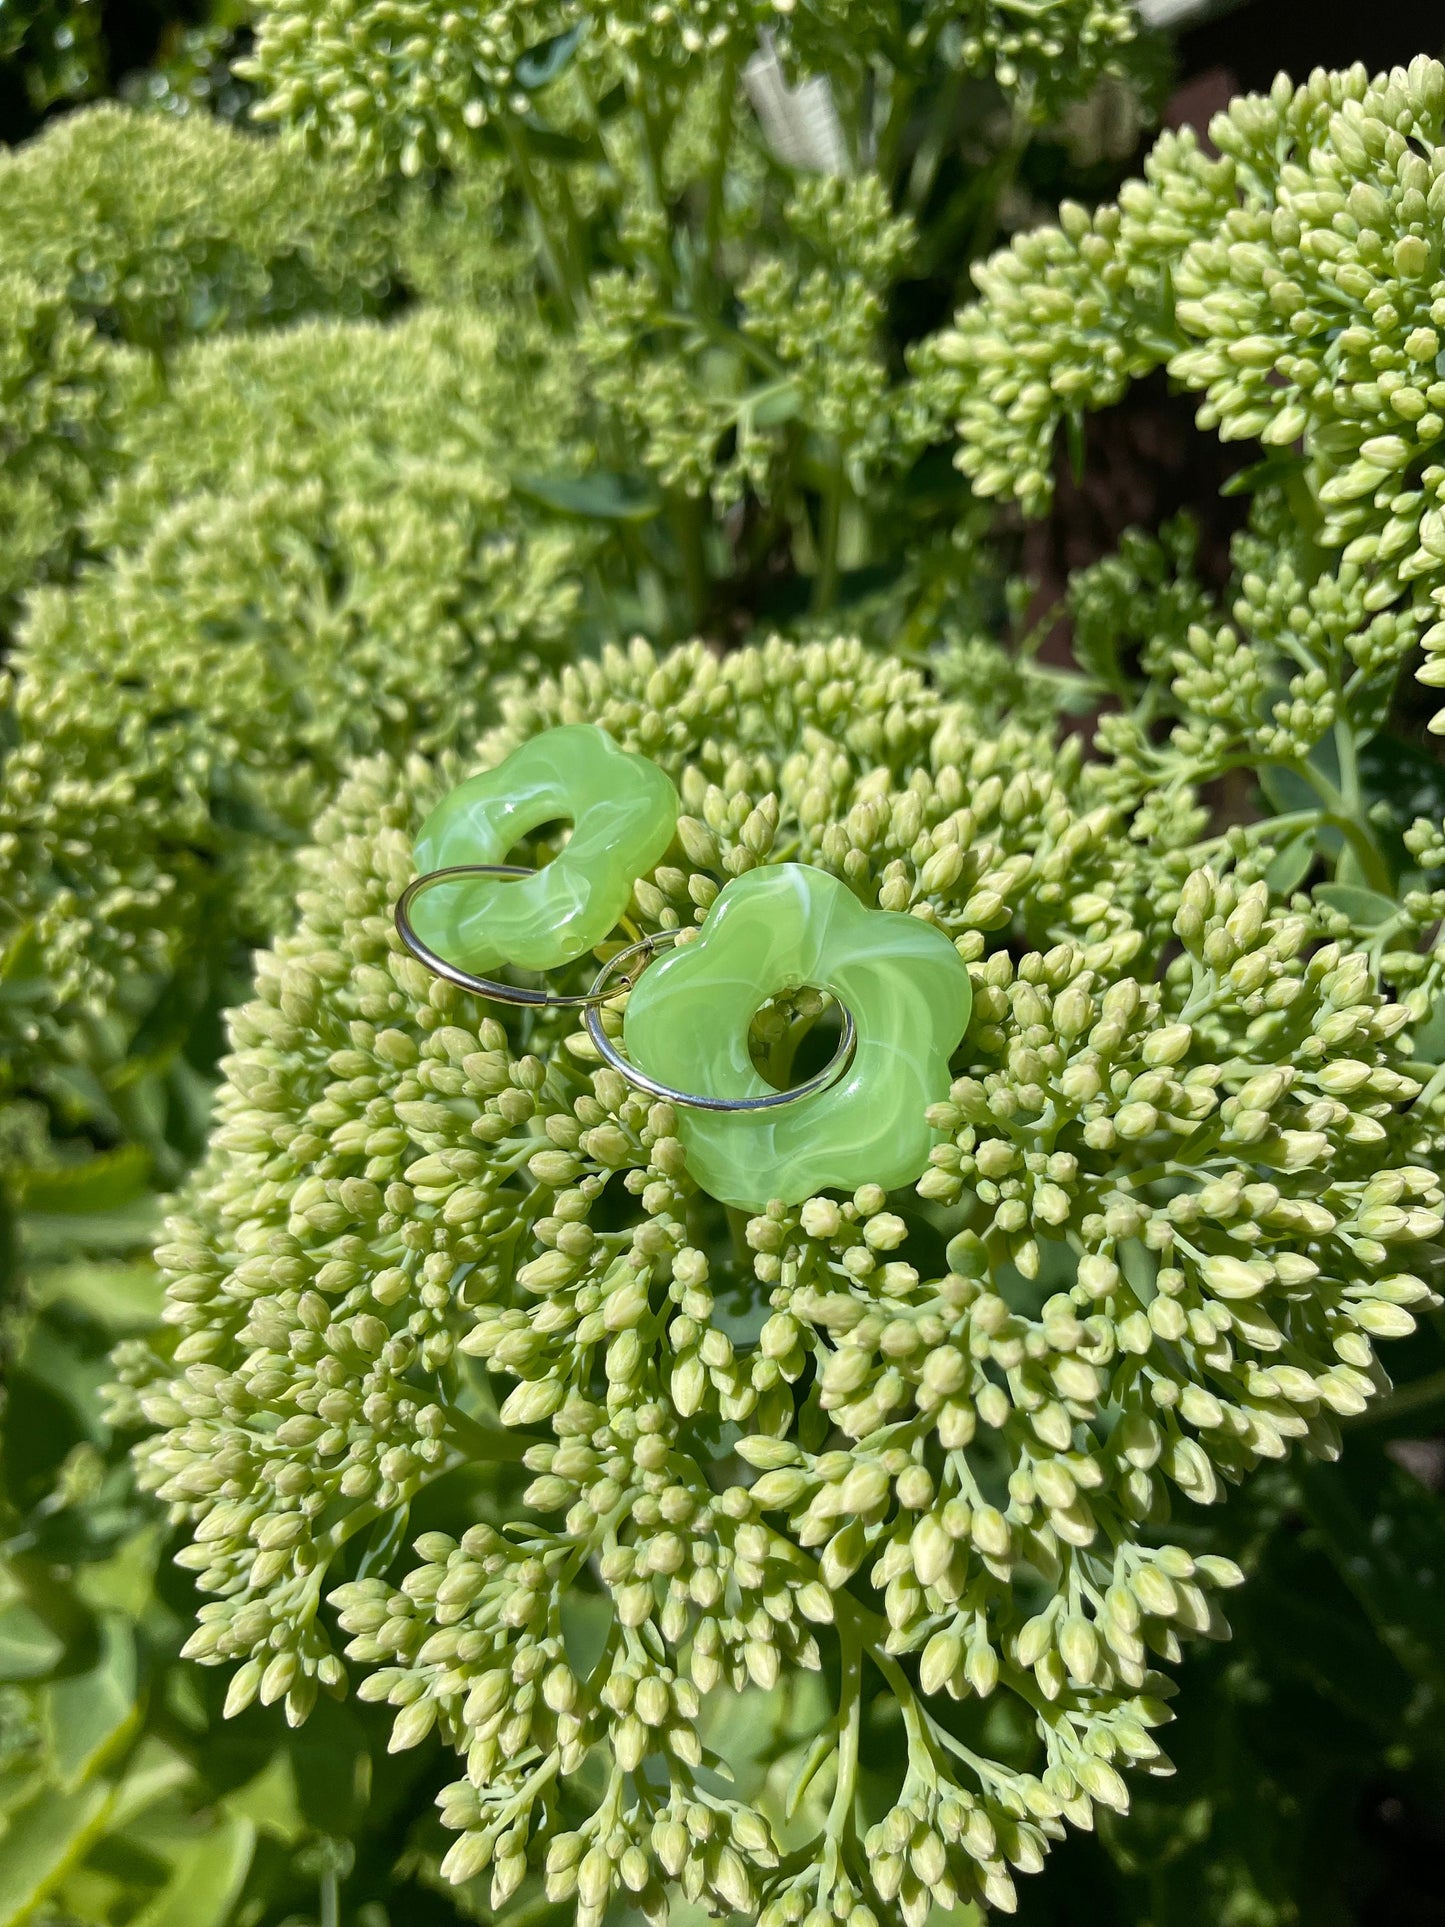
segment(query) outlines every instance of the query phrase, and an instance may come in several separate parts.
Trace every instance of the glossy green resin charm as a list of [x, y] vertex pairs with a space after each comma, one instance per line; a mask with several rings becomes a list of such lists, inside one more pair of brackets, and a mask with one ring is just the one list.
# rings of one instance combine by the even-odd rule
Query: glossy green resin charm
[[969, 973], [948, 938], [935, 927], [906, 914], [866, 909], [840, 879], [808, 865], [786, 864], [755, 869], [725, 886], [696, 939], [649, 964], [630, 995], [622, 1033], [629, 1056], [647, 1073], [678, 1088], [723, 1097], [758, 1097], [770, 1091], [749, 1060], [748, 1031], [756, 1011], [770, 996], [809, 985], [830, 991], [852, 1011], [858, 1032], [856, 1055], [847, 1073], [828, 1089], [776, 1110], [744, 1114], [677, 1109], [677, 1128], [692, 1175], [703, 1189], [727, 1204], [756, 1212], [774, 1198], [793, 1204], [824, 1188], [854, 1189], [868, 1181], [890, 1189], [918, 1179], [937, 1137], [926, 1121], [927, 1107], [946, 1098], [950, 1082], [948, 1063], [966, 1028], [973, 1000]]
[[500, 864], [517, 841], [544, 823], [565, 818], [574, 825], [570, 839], [555, 859], [529, 877], [514, 879], [472, 877], [441, 883], [416, 900], [411, 916], [417, 935], [440, 956], [472, 972], [486, 972], [506, 963], [539, 973], [574, 960], [604, 940], [615, 929], [637, 879], [654, 867], [672, 839], [678, 814], [678, 797], [667, 775], [644, 757], [625, 751], [595, 724], [556, 727], [525, 742], [499, 765], [458, 785], [428, 817], [415, 842], [414, 861], [419, 874], [463, 864]]

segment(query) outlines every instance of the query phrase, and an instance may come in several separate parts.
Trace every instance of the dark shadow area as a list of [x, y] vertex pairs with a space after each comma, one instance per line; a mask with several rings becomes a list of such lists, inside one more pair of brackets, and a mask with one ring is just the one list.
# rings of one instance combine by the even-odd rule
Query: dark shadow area
[[1303, 4], [1303, 0], [1252, 0], [1247, 4], [1180, 34], [1181, 78], [1188, 79], [1219, 67], [1228, 68], [1242, 91], [1266, 90], [1281, 69], [1302, 80], [1314, 66], [1345, 67], [1359, 60], [1373, 70], [1405, 63], [1421, 52], [1438, 56], [1445, 51], [1445, 13], [1436, 0], [1386, 0], [1372, 7], [1355, 0], [1319, 0], [1319, 4]]

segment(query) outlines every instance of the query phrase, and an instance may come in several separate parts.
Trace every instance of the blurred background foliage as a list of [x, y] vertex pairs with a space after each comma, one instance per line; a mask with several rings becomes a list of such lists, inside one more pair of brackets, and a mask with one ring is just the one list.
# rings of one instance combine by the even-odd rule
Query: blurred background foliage
[[[102, 1085], [83, 1065], [52, 1091], [50, 1116], [26, 1101], [0, 1108], [0, 1283], [5, 1394], [0, 1472], [0, 1926], [211, 1927], [417, 1927], [488, 1917], [479, 1902], [436, 1881], [443, 1832], [414, 1792], [436, 1778], [428, 1749], [388, 1756], [385, 1709], [325, 1702], [298, 1733], [258, 1707], [223, 1725], [218, 1676], [176, 1661], [196, 1604], [155, 1508], [138, 1499], [102, 1399], [112, 1349], [155, 1319], [161, 1292], [147, 1253], [160, 1208], [156, 1184], [173, 1182], [199, 1151], [223, 1008], [239, 993], [229, 927], [197, 973], [128, 1020]], [[1047, 1878], [1024, 1884], [1020, 1917], [1041, 1927], [1095, 1920], [1164, 1927], [1433, 1927], [1445, 1912], [1445, 1344], [1437, 1321], [1391, 1355], [1396, 1392], [1353, 1423], [1341, 1465], [1261, 1475], [1208, 1523], [1210, 1547], [1238, 1557], [1252, 1577], [1233, 1605], [1234, 1641], [1189, 1651], [1171, 1746], [1178, 1776], [1137, 1785], [1131, 1815], [1059, 1847]], [[241, 0], [0, 0], [0, 142], [19, 143], [79, 102], [112, 96], [152, 112], [243, 120], [251, 92], [230, 67], [250, 46]], [[1276, 70], [1365, 62], [1373, 71], [1445, 44], [1434, 0], [1398, 0], [1373, 8], [1253, 0], [1183, 26], [1157, 75], [1165, 119], [1202, 121], [1234, 91], [1267, 86]], [[1118, 412], [1023, 553], [1045, 596], [1060, 594], [1067, 573], [1111, 549], [1125, 525], [1194, 507], [1208, 543], [1217, 485], [1183, 407], [1153, 389]], [[1022, 180], [1044, 203], [1069, 190], [1106, 195], [1134, 162], [1144, 122], [1093, 129], [1076, 117], [1071, 137], [1041, 144]], [[367, 208], [356, 207], [328, 261], [357, 313], [406, 298], [367, 263]], [[416, 217], [405, 246], [412, 287], [467, 298], [467, 262], [429, 220]], [[37, 958], [22, 945], [0, 962], [0, 1005], [22, 1013], [36, 996]], [[927, 274], [905, 287], [906, 334], [944, 318]], [[464, 227], [494, 213], [482, 180], [441, 218]], [[145, 344], [146, 314], [102, 316], [107, 341]], [[796, 1744], [788, 1730], [753, 1734], [757, 1775]], [[0, 254], [23, 253], [14, 202], [0, 208]], [[308, 308], [303, 276], [282, 303], [281, 320]], [[554, 571], [586, 563], [568, 548]]]

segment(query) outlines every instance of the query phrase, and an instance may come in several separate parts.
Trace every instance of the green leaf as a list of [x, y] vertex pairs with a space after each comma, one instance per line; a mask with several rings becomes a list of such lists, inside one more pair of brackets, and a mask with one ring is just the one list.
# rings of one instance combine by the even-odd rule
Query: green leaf
[[37, 1680], [52, 1671], [64, 1654], [65, 1642], [25, 1601], [16, 1601], [0, 1611], [0, 1681]]
[[1351, 886], [1355, 888], [1369, 888], [1368, 878], [1354, 844], [1347, 842], [1341, 851], [1335, 867], [1334, 880], [1336, 884]]
[[46, 1785], [8, 1814], [9, 1828], [0, 1839], [0, 1927], [19, 1927], [31, 1917], [35, 1908], [84, 1854], [103, 1829], [114, 1790], [106, 1782], [92, 1781], [68, 1794]]
[[[243, 774], [228, 767], [222, 767], [211, 771], [209, 803], [212, 823], [223, 830], [244, 835], [258, 835], [285, 848], [301, 847], [306, 841], [305, 831], [266, 809], [245, 785]], [[157, 1017], [163, 1022], [167, 992], [163, 991], [145, 1022]], [[204, 971], [205, 961], [203, 957], [197, 969]], [[178, 980], [184, 986], [186, 979], [183, 974]], [[219, 918], [221, 930], [225, 930], [225, 922]]]
[[527, 116], [518, 124], [525, 129], [524, 139], [526, 147], [535, 155], [555, 163], [570, 164], [596, 159], [597, 149], [595, 142], [560, 133], [546, 125], [534, 116]]
[[[77, 1346], [56, 1321], [40, 1321], [32, 1328], [23, 1355], [23, 1371], [16, 1370], [17, 1388], [25, 1378], [68, 1405], [83, 1434], [99, 1444], [105, 1429], [100, 1406], [100, 1390], [110, 1377], [110, 1366], [103, 1352]], [[26, 1439], [23, 1446], [28, 1450], [41, 1441]]]
[[33, 924], [26, 924], [10, 938], [0, 956], [0, 1004], [21, 1005], [45, 1001], [49, 988], [41, 949]]
[[1272, 894], [1287, 897], [1302, 883], [1314, 862], [1316, 846], [1313, 833], [1307, 831], [1296, 837], [1277, 853], [1266, 871], [1266, 879]]
[[410, 1504], [403, 1504], [398, 1508], [381, 1516], [370, 1529], [357, 1571], [357, 1579], [386, 1574], [406, 1538], [410, 1515]]
[[293, 1845], [307, 1832], [307, 1824], [301, 1808], [291, 1756], [283, 1745], [273, 1755], [261, 1772], [227, 1798], [226, 1806], [229, 1812], [252, 1821], [260, 1830], [274, 1835], [288, 1845]]
[[20, 1176], [20, 1208], [42, 1214], [85, 1214], [110, 1211], [130, 1204], [143, 1195], [150, 1169], [149, 1153], [139, 1145], [125, 1145], [113, 1151], [100, 1153], [74, 1164], [44, 1170], [30, 1169]]
[[792, 380], [773, 384], [743, 399], [738, 412], [760, 428], [781, 425], [796, 417], [801, 404], [801, 397], [796, 384]]
[[601, 471], [578, 477], [516, 477], [513, 485], [519, 494], [557, 513], [588, 520], [631, 523], [653, 519], [662, 507], [660, 495], [648, 484], [634, 477]]
[[1363, 746], [1374, 740], [1385, 727], [1389, 719], [1398, 680], [1396, 665], [1390, 662], [1384, 670], [1352, 681], [1348, 697], [1348, 713], [1357, 741]]
[[1276, 814], [1284, 815], [1310, 809], [1318, 810], [1322, 807], [1319, 795], [1307, 781], [1294, 770], [1275, 765], [1263, 765], [1256, 773], [1260, 790]]
[[322, 1697], [306, 1724], [287, 1738], [293, 1777], [304, 1817], [316, 1831], [340, 1838], [350, 1837], [360, 1825], [371, 1793], [371, 1762], [362, 1725], [353, 1707]]
[[546, 86], [567, 67], [587, 30], [584, 21], [529, 48], [517, 61], [514, 68], [514, 76], [518, 85], [526, 91], [536, 91]]
[[162, 1800], [196, 1778], [195, 1768], [185, 1757], [159, 1738], [149, 1735], [142, 1738], [127, 1761], [124, 1774], [116, 1789], [114, 1803], [107, 1817], [108, 1831], [113, 1834]]
[[52, 1683], [46, 1696], [52, 1755], [60, 1785], [67, 1791], [81, 1784], [138, 1719], [135, 1636], [127, 1619], [110, 1613], [101, 1620], [101, 1652], [92, 1670]]
[[559, 1617], [566, 1655], [574, 1670], [583, 1676], [592, 1671], [605, 1649], [612, 1624], [612, 1616], [606, 1602], [573, 1586], [564, 1591], [559, 1602]]
[[125, 1253], [150, 1243], [162, 1210], [156, 1193], [144, 1191], [130, 1203], [115, 1209], [72, 1214], [60, 1211], [27, 1213], [22, 1227], [26, 1254], [32, 1260], [73, 1258], [77, 1250], [98, 1253]]
[[1065, 430], [1071, 476], [1076, 486], [1082, 482], [1086, 467], [1086, 442], [1083, 416], [1077, 412], [1071, 410], [1065, 418]]
[[1377, 928], [1397, 915], [1399, 907], [1393, 900], [1375, 891], [1350, 884], [1332, 883], [1318, 886], [1313, 893], [1315, 900], [1330, 909], [1348, 916], [1355, 925], [1363, 930]]
[[1110, 1854], [1125, 1872], [1142, 1873], [1162, 1867], [1207, 1839], [1214, 1815], [1213, 1805], [1207, 1798], [1181, 1803], [1144, 1798], [1133, 1801], [1126, 1825], [1112, 1813], [1100, 1812], [1100, 1834]]
[[222, 1927], [229, 1919], [243, 1887], [255, 1851], [256, 1828], [250, 1818], [233, 1813], [180, 1852], [172, 1880], [131, 1923], [131, 1927]]
[[1416, 1055], [1421, 1063], [1437, 1064], [1445, 1059], [1445, 994], [1437, 998], [1429, 1014], [1413, 1033]]
[[[1320, 794], [1307, 778], [1294, 769], [1275, 764], [1264, 764], [1256, 772], [1259, 788], [1278, 814], [1285, 814], [1308, 809], [1319, 810], [1324, 807]], [[1339, 788], [1341, 777], [1337, 743], [1332, 735], [1325, 737], [1311, 749], [1307, 762], [1335, 789]], [[1339, 846], [1339, 831], [1324, 831], [1321, 840], [1331, 851]], [[1325, 841], [1332, 835], [1334, 842]]]
[[1340, 1465], [1326, 1468], [1308, 1465], [1301, 1468], [1300, 1481], [1307, 1510], [1340, 1574], [1366, 1610], [1382, 1643], [1408, 1672], [1440, 1693], [1445, 1690], [1445, 1508], [1417, 1479], [1376, 1450], [1353, 1440]]
[[105, 1494], [78, 1509], [79, 1551], [90, 1560], [76, 1584], [87, 1605], [96, 1613], [123, 1613], [140, 1628], [155, 1628], [167, 1612], [155, 1593], [155, 1583], [165, 1537], [164, 1524], [141, 1510], [133, 1490], [120, 1483], [108, 1505]]
[[784, 1818], [790, 1822], [795, 1819], [813, 1779], [824, 1762], [836, 1752], [836, 1736], [831, 1730], [816, 1736], [806, 1754], [789, 1791], [784, 1810]]
[[1375, 737], [1360, 752], [1360, 777], [1367, 800], [1386, 802], [1402, 830], [1420, 815], [1438, 819], [1445, 811], [1445, 767], [1438, 752], [1393, 735]]
[[[124, 1061], [106, 1078], [107, 1087], [115, 1092], [166, 1066], [185, 1043], [207, 999], [212, 981], [207, 957], [202, 953], [196, 961], [167, 979], [132, 1035]], [[274, 832], [267, 826], [271, 840], [276, 840]]]
[[[25, 1605], [52, 1640], [60, 1643], [61, 1651], [46, 1670], [50, 1672], [62, 1671], [68, 1676], [91, 1667], [99, 1650], [99, 1630], [94, 1614], [89, 1610], [68, 1573], [64, 1580], [35, 1552], [24, 1548], [24, 1542], [37, 1535], [32, 1525], [7, 1547], [7, 1576], [19, 1587]], [[42, 1518], [39, 1529], [43, 1530], [46, 1521]]]
[[1289, 451], [1279, 451], [1271, 454], [1228, 477], [1220, 487], [1219, 494], [1228, 498], [1256, 492], [1263, 488], [1282, 482], [1301, 470], [1300, 458]]
[[164, 1298], [161, 1277], [153, 1264], [145, 1261], [131, 1264], [108, 1264], [80, 1263], [37, 1267], [30, 1275], [31, 1301], [41, 1308], [62, 1304], [78, 1311], [107, 1330], [119, 1332], [151, 1328], [156, 1321]]

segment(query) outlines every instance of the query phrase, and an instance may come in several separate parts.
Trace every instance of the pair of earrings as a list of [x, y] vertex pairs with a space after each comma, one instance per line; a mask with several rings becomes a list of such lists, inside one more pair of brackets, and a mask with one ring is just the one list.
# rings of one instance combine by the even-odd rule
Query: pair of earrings
[[[674, 1104], [688, 1167], [701, 1187], [726, 1204], [755, 1212], [774, 1199], [794, 1204], [822, 1189], [904, 1185], [921, 1175], [934, 1140], [926, 1110], [948, 1094], [948, 1061], [961, 1039], [971, 1010], [971, 979], [952, 943], [934, 926], [908, 914], [866, 909], [839, 878], [807, 864], [785, 863], [751, 869], [722, 888], [692, 941], [671, 949], [681, 931], [640, 937], [605, 963], [589, 992], [570, 995], [518, 988], [475, 973], [510, 965], [539, 974], [577, 960], [620, 928], [634, 883], [659, 862], [674, 837], [679, 799], [667, 774], [644, 757], [623, 750], [599, 727], [583, 723], [548, 730], [450, 793], [422, 826], [414, 851], [419, 872], [395, 906], [398, 934], [427, 968], [478, 996], [517, 1006], [581, 1009], [598, 1054], [641, 1091]], [[788, 1091], [772, 1090], [754, 1069], [747, 1042], [752, 1020], [767, 1000], [810, 986], [830, 993], [840, 1005], [843, 1032], [833, 1059], [818, 1075]], [[525, 834], [557, 818], [572, 822], [572, 836], [556, 858], [538, 871], [499, 861]], [[620, 1051], [602, 1025], [601, 1007], [628, 988]]]

